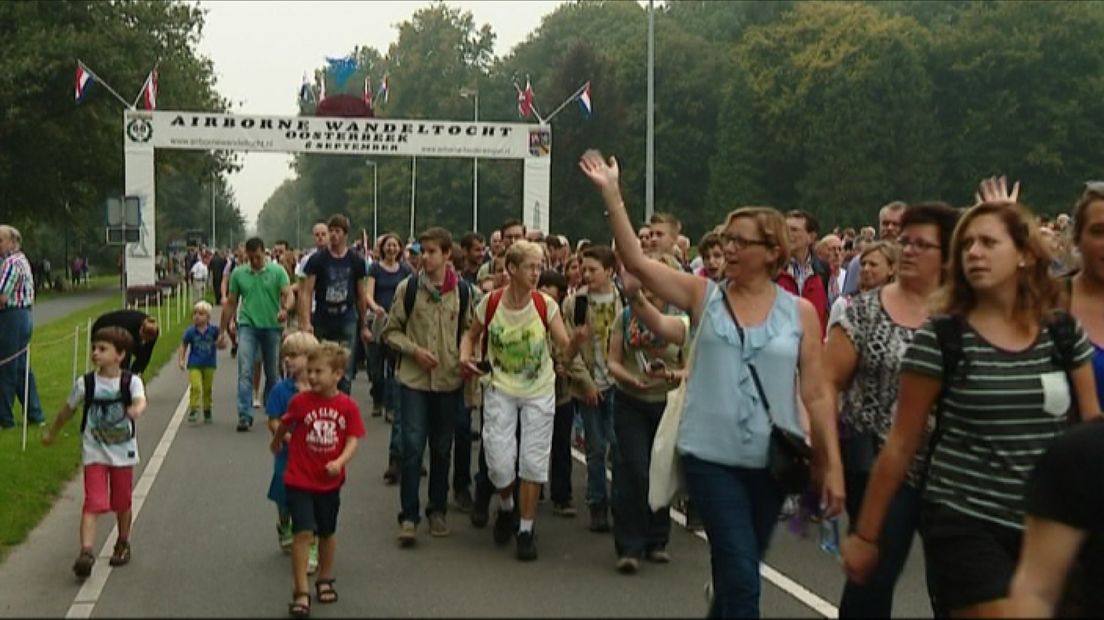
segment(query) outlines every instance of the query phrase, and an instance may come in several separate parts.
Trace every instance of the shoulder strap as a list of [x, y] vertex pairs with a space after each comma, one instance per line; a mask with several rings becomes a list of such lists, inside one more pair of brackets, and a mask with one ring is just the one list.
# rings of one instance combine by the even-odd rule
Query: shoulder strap
[[487, 335], [489, 331], [490, 324], [495, 314], [500, 303], [505, 290], [504, 287], [491, 292], [485, 310], [485, 314], [483, 324], [484, 332], [482, 340], [482, 359], [487, 360]]
[[535, 290], [531, 292], [532, 300], [535, 308], [540, 318], [542, 324], [546, 332], [548, 331], [547, 306], [543, 294]]
[[956, 315], [940, 315], [932, 318], [931, 322], [941, 353], [943, 370], [942, 383], [935, 407], [935, 426], [929, 440], [920, 485], [921, 490], [925, 490], [935, 449], [945, 429], [942, 422], [943, 404], [951, 382], [963, 360], [963, 347], [962, 343], [964, 326], [963, 319]]
[[[770, 415], [770, 406], [756, 368], [754, 364], [748, 362], [748, 367], [759, 397], [763, 404], [769, 419]], [[725, 307], [729, 314], [736, 328], [742, 346], [744, 342], [744, 330], [729, 303], [727, 297], [727, 292], [721, 287], [722, 299]], [[773, 419], [771, 421], [773, 427]]]
[[418, 274], [414, 274], [406, 278], [406, 284], [407, 286], [404, 292], [403, 304], [407, 320], [409, 322], [412, 310], [415, 304], [418, 287]]
[[624, 305], [622, 312], [622, 327], [623, 347], [628, 347], [630, 342], [630, 332], [631, 310], [631, 305]]
[[458, 349], [462, 338], [463, 332], [464, 319], [468, 310], [472, 293], [470, 284], [465, 280], [461, 279], [458, 284], [459, 306], [459, 311], [457, 318], [456, 340]]
[[1075, 320], [1070, 313], [1062, 310], [1055, 310], [1047, 325], [1054, 341], [1055, 363], [1066, 372], [1071, 371], [1073, 366], [1077, 341], [1077, 329]]
[[82, 433], [85, 431], [87, 424], [87, 416], [94, 398], [95, 386], [95, 377], [93, 371], [83, 375], [85, 393], [83, 403], [82, 419], [80, 428]]

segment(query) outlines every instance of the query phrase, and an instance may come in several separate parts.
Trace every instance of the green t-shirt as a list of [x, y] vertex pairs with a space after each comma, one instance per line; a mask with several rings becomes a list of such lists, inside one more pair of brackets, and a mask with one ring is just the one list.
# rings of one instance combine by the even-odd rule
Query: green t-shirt
[[277, 315], [281, 308], [280, 304], [281, 290], [290, 283], [285, 269], [275, 262], [268, 261], [258, 273], [247, 263], [236, 267], [231, 274], [228, 291], [239, 296], [238, 324], [260, 329], [279, 329], [283, 327], [277, 320]]
[[[649, 377], [641, 365], [642, 360], [646, 363], [658, 359], [663, 360], [669, 370], [680, 370], [684, 367], [686, 359], [684, 347], [675, 344], [663, 343], [657, 346], [643, 346], [631, 340], [648, 340], [649, 335], [640, 333], [639, 325], [627, 330], [624, 323], [626, 314], [632, 315], [630, 311], [617, 314], [610, 331], [618, 333], [622, 336], [622, 364], [626, 371], [650, 384], [650, 389], [642, 391], [633, 386], [616, 381], [618, 389], [644, 402], [664, 402], [669, 391], [675, 388], [678, 384], [669, 384], [662, 380]], [[690, 341], [689, 330], [689, 317], [680, 312], [676, 315], [685, 323], [687, 331], [686, 342]], [[627, 331], [630, 337], [625, 338]]]

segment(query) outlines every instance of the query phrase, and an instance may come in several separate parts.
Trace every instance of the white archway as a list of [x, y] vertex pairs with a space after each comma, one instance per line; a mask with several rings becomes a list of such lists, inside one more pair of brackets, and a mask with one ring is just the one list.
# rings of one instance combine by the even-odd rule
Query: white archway
[[223, 113], [127, 110], [124, 114], [124, 194], [140, 197], [142, 223], [139, 241], [125, 246], [127, 281], [129, 287], [155, 284], [155, 188], [154, 155], [156, 149], [215, 150], [414, 157], [437, 157], [524, 160], [522, 219], [527, 227], [548, 231], [551, 159], [551, 126], [516, 123], [478, 122], [363, 118], [242, 115]]

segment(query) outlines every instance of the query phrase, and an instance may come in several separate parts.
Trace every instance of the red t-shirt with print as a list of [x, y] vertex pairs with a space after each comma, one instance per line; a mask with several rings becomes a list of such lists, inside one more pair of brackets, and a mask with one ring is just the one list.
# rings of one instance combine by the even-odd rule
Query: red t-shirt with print
[[286, 486], [305, 491], [322, 493], [339, 489], [344, 482], [346, 473], [343, 467], [338, 476], [332, 476], [326, 471], [325, 464], [339, 457], [345, 448], [348, 437], [362, 437], [366, 433], [358, 406], [350, 397], [341, 392], [330, 398], [310, 391], [297, 393], [289, 403], [287, 411], [280, 421], [291, 430], [289, 446], [289, 458], [283, 481]]

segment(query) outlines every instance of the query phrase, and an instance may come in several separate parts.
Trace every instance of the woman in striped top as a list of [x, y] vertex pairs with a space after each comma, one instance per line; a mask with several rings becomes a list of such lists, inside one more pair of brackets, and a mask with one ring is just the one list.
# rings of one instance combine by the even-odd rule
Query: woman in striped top
[[[938, 407], [937, 429], [929, 447], [930, 463], [924, 490], [921, 527], [934, 607], [958, 617], [1000, 616], [1005, 610], [1005, 598], [1018, 559], [1022, 535], [1024, 486], [1038, 456], [1068, 427], [1075, 402], [1083, 420], [1100, 416], [1089, 359], [1092, 351], [1079, 324], [1073, 324], [1070, 350], [1059, 356], [1052, 320], [1059, 301], [1059, 286], [1048, 274], [1050, 258], [1029, 212], [1017, 203], [984, 202], [967, 211], [956, 227], [952, 243], [950, 274], [939, 304], [961, 333], [957, 349], [932, 318], [916, 332], [902, 362], [897, 414], [886, 443], [871, 473], [860, 517], [843, 547], [845, 571], [853, 581], [864, 583], [878, 562], [878, 540], [890, 503], [900, 487], [921, 443], [932, 406]], [[956, 351], [957, 362], [944, 359], [944, 351]]]

